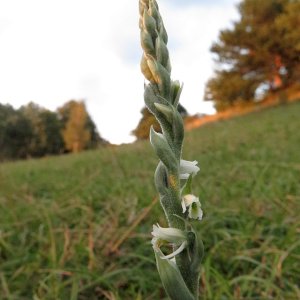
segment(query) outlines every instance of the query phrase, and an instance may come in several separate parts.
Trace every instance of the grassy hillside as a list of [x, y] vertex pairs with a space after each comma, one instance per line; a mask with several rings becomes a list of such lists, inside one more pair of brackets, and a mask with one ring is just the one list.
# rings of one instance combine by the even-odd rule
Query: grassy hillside
[[[10, 163], [0, 165], [0, 299], [50, 299], [90, 299], [165, 299], [158, 276], [150, 243], [150, 233], [153, 223], [165, 224], [163, 214], [155, 198], [153, 175], [157, 160], [148, 142], [140, 142], [132, 145], [104, 149], [81, 154]], [[197, 225], [202, 235], [206, 250], [201, 278], [201, 299], [300, 299], [300, 127], [300, 102], [270, 109], [238, 118], [206, 125], [187, 134], [185, 141], [184, 158], [200, 161], [201, 171], [194, 183], [195, 193], [200, 196], [204, 212], [204, 220]]]

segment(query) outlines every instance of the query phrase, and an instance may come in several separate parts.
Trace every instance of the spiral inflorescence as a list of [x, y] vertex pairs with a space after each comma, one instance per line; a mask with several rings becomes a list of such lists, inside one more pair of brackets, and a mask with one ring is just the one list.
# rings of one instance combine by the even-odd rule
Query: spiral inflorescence
[[[140, 17], [139, 21], [141, 44], [143, 51], [141, 62], [141, 70], [146, 80], [144, 94], [145, 104], [160, 123], [162, 133], [155, 132], [153, 128], [150, 129], [150, 141], [160, 161], [155, 172], [155, 185], [160, 197], [160, 201], [165, 213], [170, 228], [163, 228], [158, 225], [154, 226], [152, 243], [156, 258], [158, 270], [164, 286], [168, 294], [172, 300], [184, 300], [197, 299], [198, 291], [199, 269], [203, 253], [203, 247], [202, 242], [190, 223], [189, 218], [202, 220], [202, 212], [199, 198], [191, 194], [191, 183], [194, 176], [199, 170], [196, 162], [181, 160], [184, 135], [183, 119], [177, 109], [182, 88], [179, 82], [171, 80], [171, 66], [169, 52], [167, 47], [168, 37], [156, 0], [139, 0], [139, 9]], [[164, 243], [171, 244], [174, 251], [167, 256], [159, 249]], [[167, 258], [175, 258], [175, 263]]]

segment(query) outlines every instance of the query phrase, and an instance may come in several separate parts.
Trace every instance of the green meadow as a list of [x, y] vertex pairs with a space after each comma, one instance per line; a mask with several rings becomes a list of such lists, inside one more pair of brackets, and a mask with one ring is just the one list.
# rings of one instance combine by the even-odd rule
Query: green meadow
[[[75, 300], [114, 299], [119, 300], [166, 299], [156, 268], [150, 241], [152, 224], [166, 225], [162, 211], [156, 198], [153, 176], [157, 161], [149, 141], [116, 147], [109, 147], [77, 154], [23, 161], [2, 163], [0, 167], [0, 300], [7, 300]], [[198, 160], [201, 170], [194, 182], [194, 194], [199, 195], [204, 213], [203, 221], [195, 223], [201, 233], [205, 247], [205, 255], [202, 267], [200, 283], [200, 298], [204, 300], [257, 299], [280, 299], [287, 300], [300, 299], [300, 102], [263, 110], [244, 116], [205, 125], [186, 134], [183, 158], [189, 160]]]

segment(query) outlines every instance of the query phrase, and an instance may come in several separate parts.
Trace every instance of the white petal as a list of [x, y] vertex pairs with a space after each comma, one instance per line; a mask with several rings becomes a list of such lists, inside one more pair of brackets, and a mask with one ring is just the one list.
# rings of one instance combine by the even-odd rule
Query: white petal
[[159, 239], [155, 237], [153, 237], [151, 241], [153, 249], [154, 249], [157, 253], [159, 249], [160, 251], [159, 246]]
[[170, 263], [171, 262], [176, 265], [176, 261], [175, 257], [174, 257], [170, 259]]
[[181, 203], [183, 211], [181, 212], [185, 213], [187, 208], [186, 209], [186, 205], [184, 200], [183, 197]]
[[190, 174], [188, 173], [184, 173], [179, 175], [180, 179], [185, 180], [189, 178]]
[[157, 223], [157, 225], [153, 225], [153, 229], [152, 233], [153, 237], [155, 237], [161, 240], [176, 244], [179, 244], [186, 240], [186, 236], [185, 232], [179, 229], [175, 228], [164, 228], [160, 227]]
[[199, 202], [199, 198], [191, 194], [186, 194], [188, 195], [184, 195], [182, 198], [185, 203], [186, 208], [187, 207], [191, 205], [193, 204], [191, 203], [198, 202]]
[[196, 161], [192, 161], [194, 162], [184, 160], [180, 160], [180, 175], [187, 174], [185, 173], [192, 174], [194, 177], [200, 169], [197, 165], [199, 163]]
[[203, 211], [202, 211], [200, 202], [195, 202], [194, 204], [190, 205], [189, 210], [189, 217], [193, 219], [203, 220], [202, 219], [203, 215]]
[[184, 241], [179, 248], [170, 254], [166, 256], [164, 255], [163, 254], [162, 259], [170, 259], [174, 257], [180, 253], [186, 248], [187, 244], [187, 243], [188, 242]]

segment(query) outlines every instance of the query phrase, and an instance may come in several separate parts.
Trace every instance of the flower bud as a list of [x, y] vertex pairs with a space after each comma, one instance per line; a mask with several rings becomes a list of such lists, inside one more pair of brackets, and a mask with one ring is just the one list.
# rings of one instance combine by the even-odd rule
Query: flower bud
[[160, 21], [158, 25], [158, 28], [159, 34], [162, 38], [165, 44], [169, 43], [168, 42], [168, 36], [162, 20], [161, 18]]
[[160, 36], [159, 35], [156, 39], [155, 47], [156, 49], [156, 54], [158, 62], [164, 67], [165, 67], [170, 74], [171, 71], [170, 67], [169, 60], [169, 53], [167, 48], [165, 44]]
[[144, 95], [144, 100], [146, 105], [150, 111], [154, 114], [156, 113], [156, 106], [155, 108], [154, 103], [158, 101], [158, 98], [156, 93], [157, 88], [156, 88], [155, 84], [149, 84], [145, 86]]
[[152, 73], [156, 83], [158, 84], [159, 90], [162, 96], [168, 99], [170, 94], [170, 84], [171, 86], [170, 74], [165, 68], [150, 55], [146, 55], [147, 62], [150, 69]]
[[158, 68], [158, 65], [155, 59], [150, 55], [146, 55], [147, 63], [149, 68], [152, 73], [152, 75], [156, 83], [158, 84], [160, 80], [160, 76]]
[[156, 189], [157, 189], [160, 195], [160, 196], [164, 196], [169, 193], [168, 186], [168, 176], [166, 168], [162, 163], [160, 161], [156, 169], [154, 177]]
[[157, 67], [159, 75], [159, 79], [158, 83], [159, 89], [163, 97], [169, 99], [171, 85], [170, 74], [166, 68], [159, 63], [157, 63]]
[[141, 38], [141, 45], [143, 49], [146, 54], [155, 55], [155, 50], [151, 35], [147, 32], [143, 30], [142, 29], [140, 34]]
[[151, 127], [150, 132], [150, 142], [152, 145], [156, 153], [159, 158], [171, 173], [176, 174], [177, 170], [178, 170], [177, 161], [175, 156], [170, 146], [167, 141], [163, 135], [154, 131], [153, 127]]
[[153, 0], [149, 0], [149, 12], [152, 17], [156, 20], [160, 19], [161, 18], [159, 14], [158, 9], [157, 3]]
[[181, 149], [182, 144], [184, 136], [184, 126], [182, 118], [180, 114], [177, 109], [174, 109], [173, 121], [172, 125], [172, 129], [174, 137], [174, 144], [178, 147], [176, 148]]
[[171, 101], [175, 108], [176, 107], [177, 107], [179, 102], [181, 93], [183, 88], [183, 84], [181, 85], [180, 86], [180, 82], [176, 80], [171, 83]]
[[162, 104], [155, 102], [154, 105], [159, 112], [163, 114], [166, 118], [168, 122], [172, 124], [173, 121], [174, 111], [170, 106]]
[[152, 37], [156, 37], [157, 36], [156, 29], [156, 23], [155, 19], [151, 16], [150, 16], [146, 10], [144, 10], [143, 17], [143, 26], [148, 32]]
[[142, 16], [145, 9], [147, 9], [147, 7], [144, 1], [142, 0], [140, 0], [139, 3], [139, 14]]
[[143, 54], [140, 65], [141, 69], [142, 72], [146, 79], [150, 81], [151, 82], [155, 82], [154, 78], [150, 69], [149, 68], [145, 55]]

